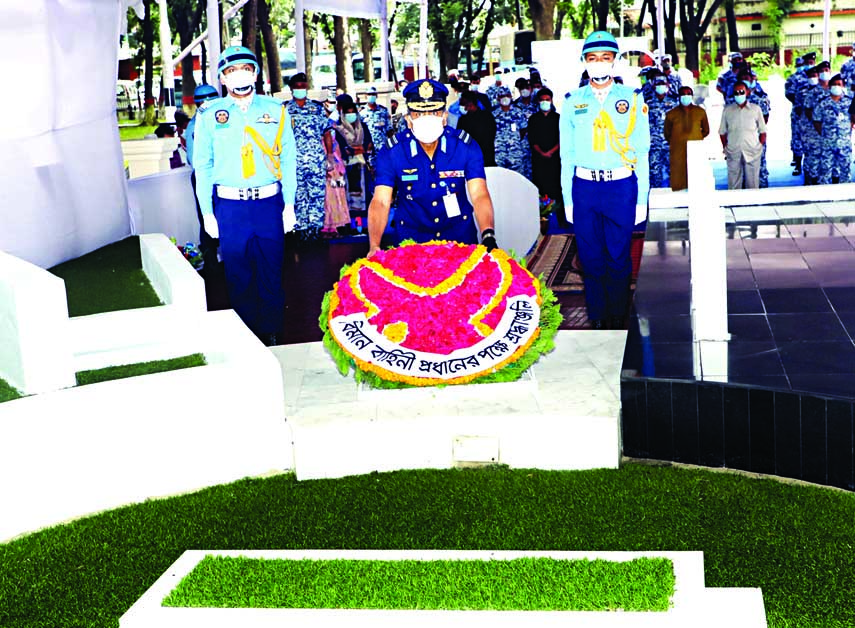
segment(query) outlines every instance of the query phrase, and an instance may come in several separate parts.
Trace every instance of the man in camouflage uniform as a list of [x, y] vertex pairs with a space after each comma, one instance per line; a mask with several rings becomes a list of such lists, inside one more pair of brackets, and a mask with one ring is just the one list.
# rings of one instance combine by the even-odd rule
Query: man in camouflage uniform
[[491, 104], [494, 109], [498, 107], [499, 93], [503, 86], [503, 79], [499, 69], [497, 68], [494, 75], [494, 84], [487, 88], [486, 95], [490, 100]]
[[291, 77], [289, 84], [293, 97], [285, 106], [290, 117], [293, 133], [296, 143], [297, 167], [297, 187], [295, 208], [297, 220], [297, 230], [302, 240], [317, 240], [320, 236], [320, 231], [324, 225], [326, 180], [326, 154], [331, 153], [331, 139], [328, 133], [333, 127], [322, 104], [307, 98], [307, 76], [301, 72]]
[[377, 103], [377, 88], [372, 86], [367, 89], [367, 103], [359, 112], [361, 120], [371, 136], [372, 142], [377, 149], [367, 156], [368, 167], [366, 174], [367, 197], [369, 201], [373, 195], [374, 181], [373, 173], [376, 168], [376, 155], [380, 147], [386, 146], [386, 141], [392, 133], [390, 113], [386, 107]]
[[734, 103], [733, 96], [733, 88], [737, 81], [738, 72], [745, 67], [745, 62], [741, 52], [732, 52], [729, 56], [729, 69], [721, 74], [717, 80], [716, 89], [723, 97], [726, 105]]
[[673, 70], [672, 63], [672, 58], [670, 54], [664, 54], [661, 60], [661, 71], [667, 82], [668, 88], [667, 94], [676, 102], [679, 100], [679, 90], [682, 85], [682, 81], [677, 72]]
[[[751, 69], [744, 69], [738, 74], [739, 81], [745, 83], [748, 92], [747, 97], [747, 101], [760, 107], [765, 122], [768, 124], [769, 116], [771, 108], [769, 97], [762, 88], [757, 80], [756, 74]], [[761, 159], [761, 163], [759, 175], [759, 187], [764, 188], [769, 187], [769, 173], [766, 158], [767, 144], [764, 144]]]
[[526, 78], [521, 77], [516, 80], [515, 85], [519, 92], [520, 96], [512, 102], [513, 107], [521, 109], [528, 116], [538, 112], [538, 106], [533, 97], [530, 83]]
[[850, 97], [855, 95], [855, 43], [853, 43], [851, 53], [852, 57], [843, 64], [840, 71], [840, 74], [843, 81], [844, 87]]
[[652, 80], [653, 90], [653, 97], [648, 103], [648, 118], [650, 126], [649, 180], [651, 188], [665, 187], [669, 186], [670, 168], [669, 146], [664, 135], [665, 114], [678, 104], [678, 100], [671, 96], [668, 78], [661, 74], [656, 74]]
[[793, 176], [797, 176], [803, 173], [801, 169], [804, 149], [800, 131], [799, 118], [802, 114], [795, 102], [796, 98], [796, 94], [801, 88], [801, 83], [807, 80], [804, 70], [804, 59], [800, 57], [795, 60], [796, 71], [785, 80], [785, 96], [792, 104], [790, 115], [791, 133], [791, 139], [790, 143], [793, 159], [791, 164], [795, 167], [793, 172]]
[[819, 172], [819, 183], [849, 183], [851, 176], [850, 172], [852, 155], [851, 137], [853, 121], [848, 111], [853, 99], [847, 94], [841, 74], [837, 74], [830, 79], [829, 96], [821, 100], [813, 110], [813, 124], [820, 137], [821, 154]]
[[506, 87], [502, 87], [498, 92], [499, 107], [493, 113], [496, 123], [495, 152], [496, 165], [505, 168], [516, 171], [531, 181], [531, 156], [529, 144], [526, 136], [529, 116], [519, 108], [511, 107], [511, 91]]
[[802, 121], [802, 133], [805, 149], [803, 168], [805, 175], [805, 185], [818, 185], [821, 154], [821, 139], [813, 124], [813, 110], [829, 95], [828, 88], [828, 81], [831, 77], [828, 62], [822, 62], [808, 71], [809, 84], [803, 93], [802, 103], [804, 110]]

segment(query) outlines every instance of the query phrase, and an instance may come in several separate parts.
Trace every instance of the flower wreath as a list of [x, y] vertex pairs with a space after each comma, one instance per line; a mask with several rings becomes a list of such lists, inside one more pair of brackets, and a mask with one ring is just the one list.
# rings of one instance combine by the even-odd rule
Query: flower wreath
[[512, 257], [500, 249], [488, 252], [484, 246], [433, 240], [423, 244], [408, 242], [342, 269], [340, 281], [324, 297], [320, 322], [325, 344], [344, 376], [353, 368], [356, 379], [380, 388], [386, 388], [516, 380], [540, 355], [554, 348], [554, 336], [562, 319], [554, 294]]

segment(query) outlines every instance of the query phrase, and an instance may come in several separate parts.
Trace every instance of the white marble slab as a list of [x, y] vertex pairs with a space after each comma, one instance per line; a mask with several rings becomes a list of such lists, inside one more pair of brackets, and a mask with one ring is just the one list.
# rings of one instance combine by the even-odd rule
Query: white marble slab
[[[703, 552], [589, 552], [406, 550], [232, 550], [187, 550], [120, 619], [120, 628], [179, 628], [240, 626], [247, 628], [290, 626], [297, 628], [323, 626], [350, 626], [381, 628], [402, 626], [433, 627], [495, 626], [504, 627], [533, 626], [595, 628], [684, 628], [688, 626], [737, 626], [741, 628], [766, 628], [766, 621], [761, 590], [757, 589], [706, 589], [704, 582]], [[667, 558], [672, 561], [675, 577], [675, 589], [669, 610], [660, 612], [492, 611], [441, 610], [437, 611], [391, 611], [368, 609], [268, 609], [163, 607], [161, 602], [201, 560], [208, 555], [269, 559], [358, 560], [510, 560], [526, 557], [542, 557], [560, 560], [603, 560], [623, 562], [643, 557]]]
[[[282, 366], [286, 413], [294, 435], [295, 470], [299, 479], [330, 478], [380, 471], [420, 468], [444, 468], [474, 462], [506, 464], [518, 468], [568, 469], [615, 468], [619, 462], [619, 376], [626, 336], [625, 331], [560, 331], [556, 337], [556, 348], [531, 368], [531, 379], [513, 384], [454, 385], [442, 389], [362, 391], [351, 376], [341, 377], [321, 342], [272, 348]], [[457, 460], [454, 445], [463, 439], [494, 439], [498, 444], [498, 459]]]

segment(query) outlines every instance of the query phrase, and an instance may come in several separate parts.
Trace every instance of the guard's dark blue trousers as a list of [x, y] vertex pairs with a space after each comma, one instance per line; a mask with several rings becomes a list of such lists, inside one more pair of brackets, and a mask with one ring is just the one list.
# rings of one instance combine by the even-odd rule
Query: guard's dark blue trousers
[[282, 213], [285, 204], [281, 193], [262, 200], [232, 200], [220, 198], [214, 194], [214, 213], [218, 223], [220, 235], [220, 253], [223, 262], [227, 287], [231, 306], [250, 329], [259, 336], [281, 333], [284, 320], [285, 295], [282, 280], [282, 269], [284, 258], [284, 239]]
[[572, 191], [574, 228], [583, 275], [588, 319], [601, 320], [614, 316], [624, 317], [628, 309], [631, 268], [630, 247], [634, 225], [637, 194], [637, 177], [634, 173], [628, 178], [615, 181], [596, 182], [574, 177]]

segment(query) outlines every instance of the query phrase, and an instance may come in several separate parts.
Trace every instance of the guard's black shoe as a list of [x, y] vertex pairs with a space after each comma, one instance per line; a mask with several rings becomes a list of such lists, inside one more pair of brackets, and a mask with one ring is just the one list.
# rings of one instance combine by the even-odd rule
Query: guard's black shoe
[[793, 172], [792, 175], [794, 176], [798, 176], [802, 174], [802, 171], [800, 167], [796, 167]]
[[279, 344], [278, 339], [278, 335], [274, 333], [270, 334], [265, 334], [262, 338], [264, 345], [270, 347], [276, 346]]
[[591, 329], [596, 330], [606, 330], [607, 328], [605, 321], [597, 319], [599, 320], [591, 320], [590, 323]]
[[619, 316], [613, 316], [609, 318], [608, 328], [611, 330], [620, 330], [625, 329], [624, 323], [623, 321], [623, 317]]

